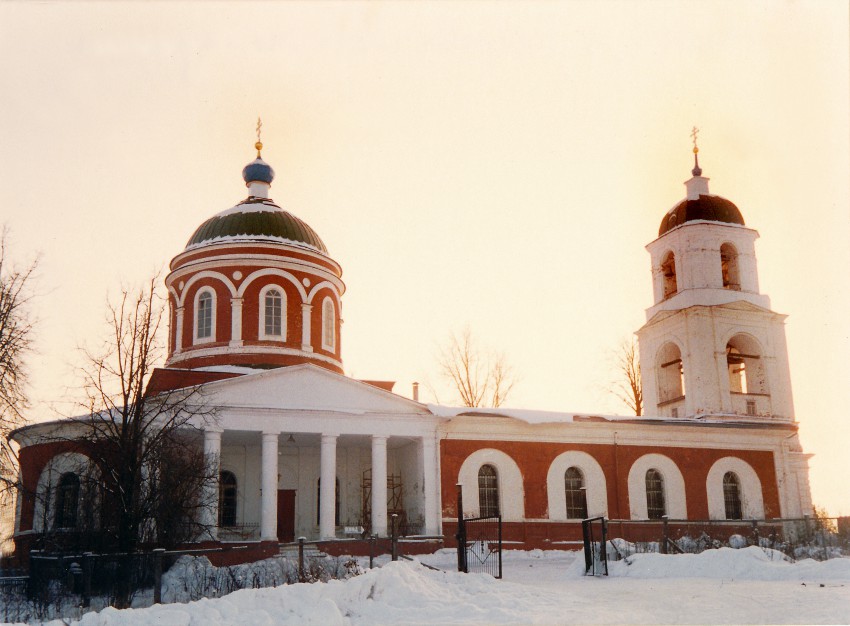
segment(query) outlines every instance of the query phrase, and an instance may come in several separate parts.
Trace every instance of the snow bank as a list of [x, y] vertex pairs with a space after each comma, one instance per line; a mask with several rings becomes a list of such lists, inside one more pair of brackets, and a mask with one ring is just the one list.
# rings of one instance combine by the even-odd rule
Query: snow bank
[[[780, 554], [754, 547], [740, 550], [724, 549], [706, 551], [698, 555], [635, 554], [625, 562], [610, 563], [610, 578], [583, 577], [583, 556], [577, 552], [505, 551], [505, 580], [498, 581], [487, 575], [428, 570], [417, 562], [391, 562], [345, 581], [285, 585], [277, 588], [241, 590], [219, 599], [120, 611], [111, 609], [85, 615], [77, 624], [84, 626], [186, 626], [308, 624], [322, 625], [439, 624], [648, 624], [723, 623], [727, 624], [790, 623], [846, 623], [850, 617], [850, 560], [787, 562]], [[421, 557], [423, 561], [451, 568], [451, 550]]]
[[845, 558], [819, 562], [809, 559], [792, 563], [783, 553], [770, 549], [751, 546], [743, 549], [723, 548], [705, 551], [699, 554], [666, 555], [654, 553], [635, 554], [622, 561], [608, 562], [609, 576], [622, 576], [642, 578], [708, 578], [724, 580], [797, 581], [823, 579], [837, 581], [850, 581], [850, 559]]

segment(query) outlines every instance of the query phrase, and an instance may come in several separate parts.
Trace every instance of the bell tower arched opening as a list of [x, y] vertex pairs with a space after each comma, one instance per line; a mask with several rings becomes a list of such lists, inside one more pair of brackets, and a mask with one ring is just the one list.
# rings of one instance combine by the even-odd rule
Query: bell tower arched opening
[[684, 407], [685, 394], [684, 373], [683, 361], [680, 348], [674, 343], [667, 342], [659, 351], [657, 359], [658, 403], [659, 413], [667, 414], [677, 418]]
[[676, 294], [678, 290], [678, 285], [677, 281], [675, 255], [671, 250], [665, 256], [660, 268], [663, 282], [663, 297], [666, 299]]
[[735, 413], [750, 415], [757, 415], [769, 413], [770, 405], [770, 394], [761, 347], [755, 339], [745, 334], [738, 334], [730, 339], [726, 347], [726, 355], [730, 394], [732, 395], [732, 405]]
[[737, 291], [741, 291], [741, 283], [738, 259], [738, 253], [735, 247], [729, 243], [723, 243], [720, 248], [721, 266], [722, 280], [723, 288]]

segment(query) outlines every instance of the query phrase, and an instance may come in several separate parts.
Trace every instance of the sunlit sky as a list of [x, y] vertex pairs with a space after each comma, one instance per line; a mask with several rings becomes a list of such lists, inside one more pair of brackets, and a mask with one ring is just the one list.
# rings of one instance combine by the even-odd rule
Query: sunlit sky
[[10, 225], [15, 258], [23, 262], [41, 253], [36, 314], [37, 354], [30, 359], [34, 420], [66, 414], [77, 383], [78, 344], [96, 345], [104, 333], [105, 299], [123, 283], [139, 283], [178, 254], [201, 221], [247, 196], [240, 170], [253, 157], [255, 119], [262, 114], [264, 156], [277, 172], [270, 196], [314, 227], [345, 271], [343, 358], [349, 376], [398, 381], [396, 391], [408, 396], [414, 380], [442, 389], [433, 355], [449, 334], [468, 325], [483, 344], [504, 351], [521, 379], [507, 404], [526, 408], [622, 413], [628, 410], [610, 394], [612, 351], [642, 324], [652, 300], [648, 252], [664, 212], [683, 197], [692, 164], [690, 127], [700, 127], [700, 162], [713, 192], [732, 199], [761, 237], [757, 243], [761, 288], [786, 315], [796, 413], [810, 461], [814, 502], [835, 514], [850, 514], [850, 382], [850, 310], [848, 224], [850, 213], [850, 77], [847, 2], [574, 2], [0, 3], [0, 221]]

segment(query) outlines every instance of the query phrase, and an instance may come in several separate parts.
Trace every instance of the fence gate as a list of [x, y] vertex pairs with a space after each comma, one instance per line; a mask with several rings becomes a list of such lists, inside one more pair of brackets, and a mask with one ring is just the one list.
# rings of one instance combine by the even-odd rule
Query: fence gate
[[583, 520], [582, 525], [585, 561], [585, 575], [608, 575], [607, 558], [607, 523], [604, 517], [595, 517]]
[[460, 519], [458, 536], [459, 546], [459, 568], [466, 573], [472, 572], [487, 573], [498, 579], [502, 579], [502, 523], [501, 516]]

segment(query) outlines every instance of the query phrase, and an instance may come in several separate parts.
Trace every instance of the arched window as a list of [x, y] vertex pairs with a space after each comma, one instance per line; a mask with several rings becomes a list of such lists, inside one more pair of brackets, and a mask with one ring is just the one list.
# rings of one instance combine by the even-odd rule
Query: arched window
[[673, 401], [685, 395], [683, 363], [679, 346], [669, 341], [660, 350], [658, 356], [658, 371], [659, 399], [660, 403]]
[[490, 464], [481, 466], [478, 473], [479, 513], [480, 517], [494, 517], [500, 514], [498, 483], [498, 479], [496, 469]]
[[214, 340], [214, 297], [212, 291], [208, 290], [203, 290], [197, 297], [195, 321], [196, 332], [195, 335], [197, 341]]
[[322, 307], [322, 345], [323, 349], [333, 352], [336, 346], [336, 338], [335, 327], [336, 325], [334, 304], [331, 298], [328, 297], [324, 299]]
[[587, 508], [586, 493], [583, 473], [576, 467], [569, 467], [565, 473], [565, 490], [567, 519], [587, 519]]
[[735, 473], [730, 471], [725, 473], [723, 480], [723, 489], [726, 519], [742, 519], [742, 507], [740, 481], [738, 477]]
[[56, 529], [69, 528], [76, 528], [77, 522], [80, 488], [80, 480], [76, 473], [69, 472], [62, 475], [57, 486], [55, 515], [54, 520], [54, 525]]
[[[338, 477], [335, 482], [336, 487], [335, 492], [335, 519], [334, 524], [339, 527], [340, 523], [340, 485]], [[317, 525], [321, 524], [321, 480], [319, 477], [317, 485]]]
[[659, 471], [654, 469], [649, 469], [646, 474], [645, 481], [646, 485], [647, 513], [649, 519], [661, 519], [666, 513], [666, 508], [663, 477]]
[[262, 300], [260, 326], [261, 332], [261, 337], [274, 339], [282, 341], [286, 339], [285, 315], [286, 307], [286, 301], [285, 294], [279, 287], [272, 287], [262, 291]]
[[734, 246], [728, 243], [724, 243], [720, 248], [723, 288], [733, 290], [741, 290], [738, 262], [738, 253]]
[[220, 474], [219, 491], [219, 527], [232, 527], [236, 525], [237, 521], [237, 480], [235, 475], [229, 471], [222, 471]]
[[674, 253], [671, 251], [666, 254], [661, 265], [661, 271], [663, 283], [663, 296], [665, 299], [676, 294], [678, 290], [675, 257]]

